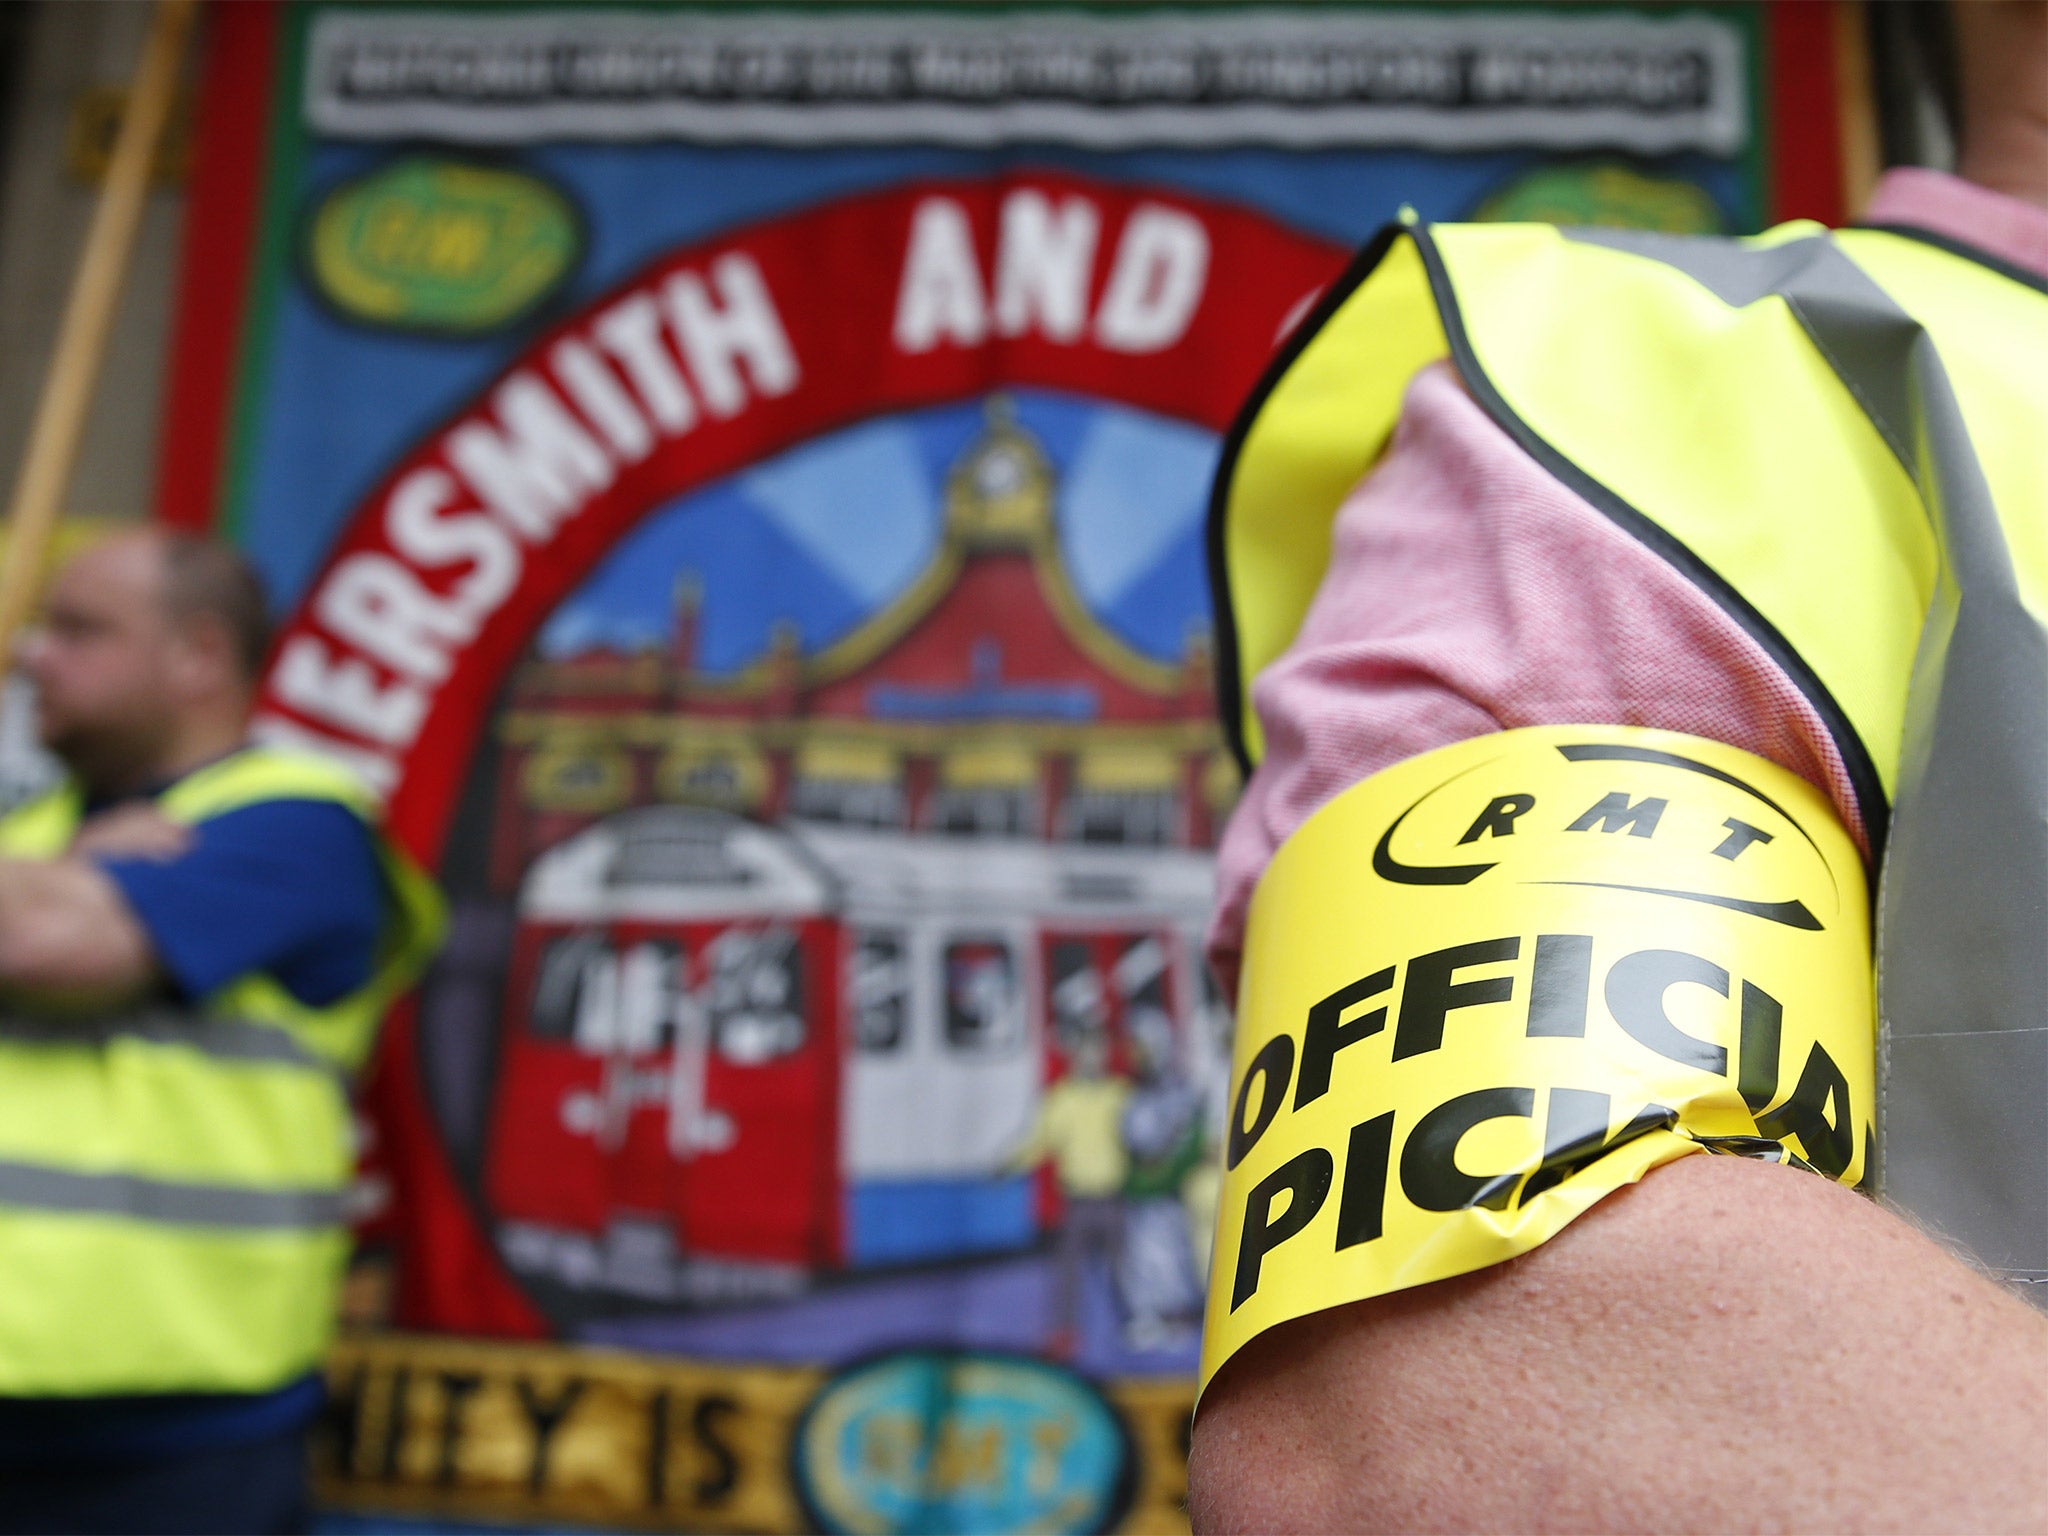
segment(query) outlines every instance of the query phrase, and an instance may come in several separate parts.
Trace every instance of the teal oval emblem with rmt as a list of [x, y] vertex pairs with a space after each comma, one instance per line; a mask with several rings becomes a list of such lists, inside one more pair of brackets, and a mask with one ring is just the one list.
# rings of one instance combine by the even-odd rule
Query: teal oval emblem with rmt
[[912, 1349], [871, 1360], [846, 1370], [819, 1391], [796, 1427], [793, 1449], [795, 1480], [818, 1530], [835, 1533], [919, 1533], [1097, 1532], [1111, 1528], [1127, 1500], [1132, 1468], [1129, 1438], [1117, 1413], [1088, 1382], [1071, 1372], [1038, 1359], [983, 1353]]

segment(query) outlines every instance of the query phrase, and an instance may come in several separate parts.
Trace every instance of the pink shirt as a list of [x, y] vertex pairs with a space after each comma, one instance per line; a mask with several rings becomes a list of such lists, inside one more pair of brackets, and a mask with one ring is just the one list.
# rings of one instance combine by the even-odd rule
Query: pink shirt
[[[1822, 722], [1796, 686], [1719, 607], [1659, 557], [1546, 472], [1472, 401], [1445, 362], [1415, 376], [1389, 450], [1338, 511], [1330, 566], [1297, 638], [1252, 686], [1267, 748], [1221, 838], [1218, 867], [1219, 901], [1209, 936], [1211, 959], [1232, 993], [1250, 894], [1275, 850], [1311, 812], [1349, 785], [1411, 755], [1494, 730], [1545, 724], [1616, 723], [1657, 727], [1718, 739], [1779, 763], [1827, 791], [1853, 834], [1864, 835], [1844, 766]], [[1913, 225], [2048, 276], [2048, 211], [1930, 170], [1898, 169], [1882, 178], [1865, 221]]]

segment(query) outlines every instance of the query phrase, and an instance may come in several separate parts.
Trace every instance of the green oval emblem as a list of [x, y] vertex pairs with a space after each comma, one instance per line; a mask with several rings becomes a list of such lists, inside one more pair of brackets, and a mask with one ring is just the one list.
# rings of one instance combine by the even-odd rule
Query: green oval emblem
[[531, 174], [429, 157], [405, 158], [334, 189], [320, 205], [311, 223], [308, 250], [310, 273], [321, 295], [351, 319], [395, 329], [471, 335], [495, 330], [529, 312], [562, 282], [580, 255], [582, 232], [575, 208], [561, 192]]
[[1597, 161], [1543, 165], [1522, 175], [1488, 196], [1470, 216], [1475, 221], [1544, 222], [1562, 225], [1636, 228], [1678, 234], [1717, 234], [1724, 228], [1723, 215], [1711, 195], [1698, 185], [1685, 179], [1649, 175], [1621, 162]]

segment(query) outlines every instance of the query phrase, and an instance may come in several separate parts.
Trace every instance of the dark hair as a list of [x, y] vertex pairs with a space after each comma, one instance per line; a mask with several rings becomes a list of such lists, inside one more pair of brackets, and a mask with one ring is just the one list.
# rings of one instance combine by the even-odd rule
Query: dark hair
[[1926, 166], [1953, 171], [1961, 144], [1963, 103], [1954, 7], [1967, 0], [1873, 0], [1862, 8], [1873, 77], [1873, 107], [1883, 166]]
[[229, 636], [245, 681], [253, 683], [262, 671], [270, 644], [271, 628], [265, 595], [259, 578], [244, 556], [229, 546], [182, 533], [164, 533], [163, 542], [166, 604], [173, 618], [181, 622], [202, 618], [217, 621]]

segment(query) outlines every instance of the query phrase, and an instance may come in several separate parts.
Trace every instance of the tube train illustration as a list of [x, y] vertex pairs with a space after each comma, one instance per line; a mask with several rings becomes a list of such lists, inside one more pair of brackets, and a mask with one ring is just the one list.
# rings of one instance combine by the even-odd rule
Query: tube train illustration
[[623, 810], [568, 838], [533, 861], [520, 890], [485, 1178], [503, 1249], [514, 1268], [602, 1291], [664, 1303], [758, 1293], [764, 1274], [799, 1286], [819, 1273], [927, 1263], [1028, 1247], [1056, 1216], [1056, 1192], [1017, 1160], [1047, 1086], [1064, 1072], [1075, 1031], [1102, 1031], [1113, 1070], [1132, 1072], [1135, 1059], [1207, 1086], [1227, 1073], [1216, 998], [1198, 953], [1213, 881], [1206, 851], [876, 832], [799, 821], [770, 826], [719, 810], [669, 805]]

